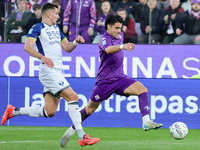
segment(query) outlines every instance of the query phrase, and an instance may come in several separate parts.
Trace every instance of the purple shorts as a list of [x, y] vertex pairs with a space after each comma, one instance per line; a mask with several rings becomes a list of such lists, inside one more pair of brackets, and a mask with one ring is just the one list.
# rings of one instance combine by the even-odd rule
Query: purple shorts
[[121, 78], [120, 78], [116, 80], [106, 80], [98, 81], [95, 86], [90, 97], [91, 100], [95, 102], [99, 102], [103, 100], [106, 100], [114, 93], [121, 95], [125, 95], [123, 93], [125, 89], [129, 87], [129, 86], [135, 82], [136, 82], [136, 80], [128, 77], [126, 76]]

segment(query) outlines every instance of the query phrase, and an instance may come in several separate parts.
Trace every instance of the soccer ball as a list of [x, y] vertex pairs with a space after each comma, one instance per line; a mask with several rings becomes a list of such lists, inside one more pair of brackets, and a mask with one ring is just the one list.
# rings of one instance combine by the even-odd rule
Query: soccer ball
[[181, 122], [176, 122], [172, 124], [173, 125], [169, 127], [171, 135], [172, 135], [172, 137], [178, 140], [180, 140], [186, 137], [188, 133], [188, 128], [185, 123]]

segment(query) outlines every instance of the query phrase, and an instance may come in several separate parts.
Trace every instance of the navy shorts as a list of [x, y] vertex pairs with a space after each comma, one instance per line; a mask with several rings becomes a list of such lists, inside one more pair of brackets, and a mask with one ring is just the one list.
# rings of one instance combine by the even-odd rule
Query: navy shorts
[[125, 89], [129, 87], [129, 86], [135, 82], [136, 82], [136, 80], [128, 77], [126, 76], [121, 78], [120, 78], [116, 80], [101, 80], [97, 82], [94, 88], [90, 97], [91, 100], [95, 102], [99, 102], [103, 100], [106, 100], [114, 93], [121, 95], [125, 95], [123, 93]]

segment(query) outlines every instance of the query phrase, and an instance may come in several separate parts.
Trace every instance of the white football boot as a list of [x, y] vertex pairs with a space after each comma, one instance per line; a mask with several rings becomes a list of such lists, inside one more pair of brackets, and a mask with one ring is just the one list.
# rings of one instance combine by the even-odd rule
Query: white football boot
[[66, 145], [74, 134], [76, 130], [75, 130], [71, 127], [69, 128], [68, 128], [64, 135], [62, 137], [60, 141], [60, 145], [61, 147], [65, 147]]

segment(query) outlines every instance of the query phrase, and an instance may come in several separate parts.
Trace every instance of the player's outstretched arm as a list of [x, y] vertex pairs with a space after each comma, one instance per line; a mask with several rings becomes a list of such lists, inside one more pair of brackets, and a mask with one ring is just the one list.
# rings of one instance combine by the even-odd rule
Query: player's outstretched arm
[[123, 50], [128, 50], [132, 52], [134, 50], [135, 46], [133, 43], [126, 43], [128, 44], [124, 44], [115, 46], [108, 46], [105, 50], [107, 54], [113, 54], [118, 52], [119, 51], [125, 49]]
[[84, 43], [85, 41], [82, 36], [78, 35], [74, 41], [72, 42], [70, 42], [65, 38], [62, 43], [62, 47], [65, 51], [70, 53], [71, 52], [74, 50], [79, 43]]
[[36, 50], [33, 46], [35, 44], [36, 40], [37, 39], [31, 38], [26, 38], [25, 43], [25, 45], [24, 50], [30, 54], [30, 55], [39, 59], [49, 67], [53, 68], [54, 66], [54, 65], [52, 61], [52, 60], [46, 57], [37, 51]]

